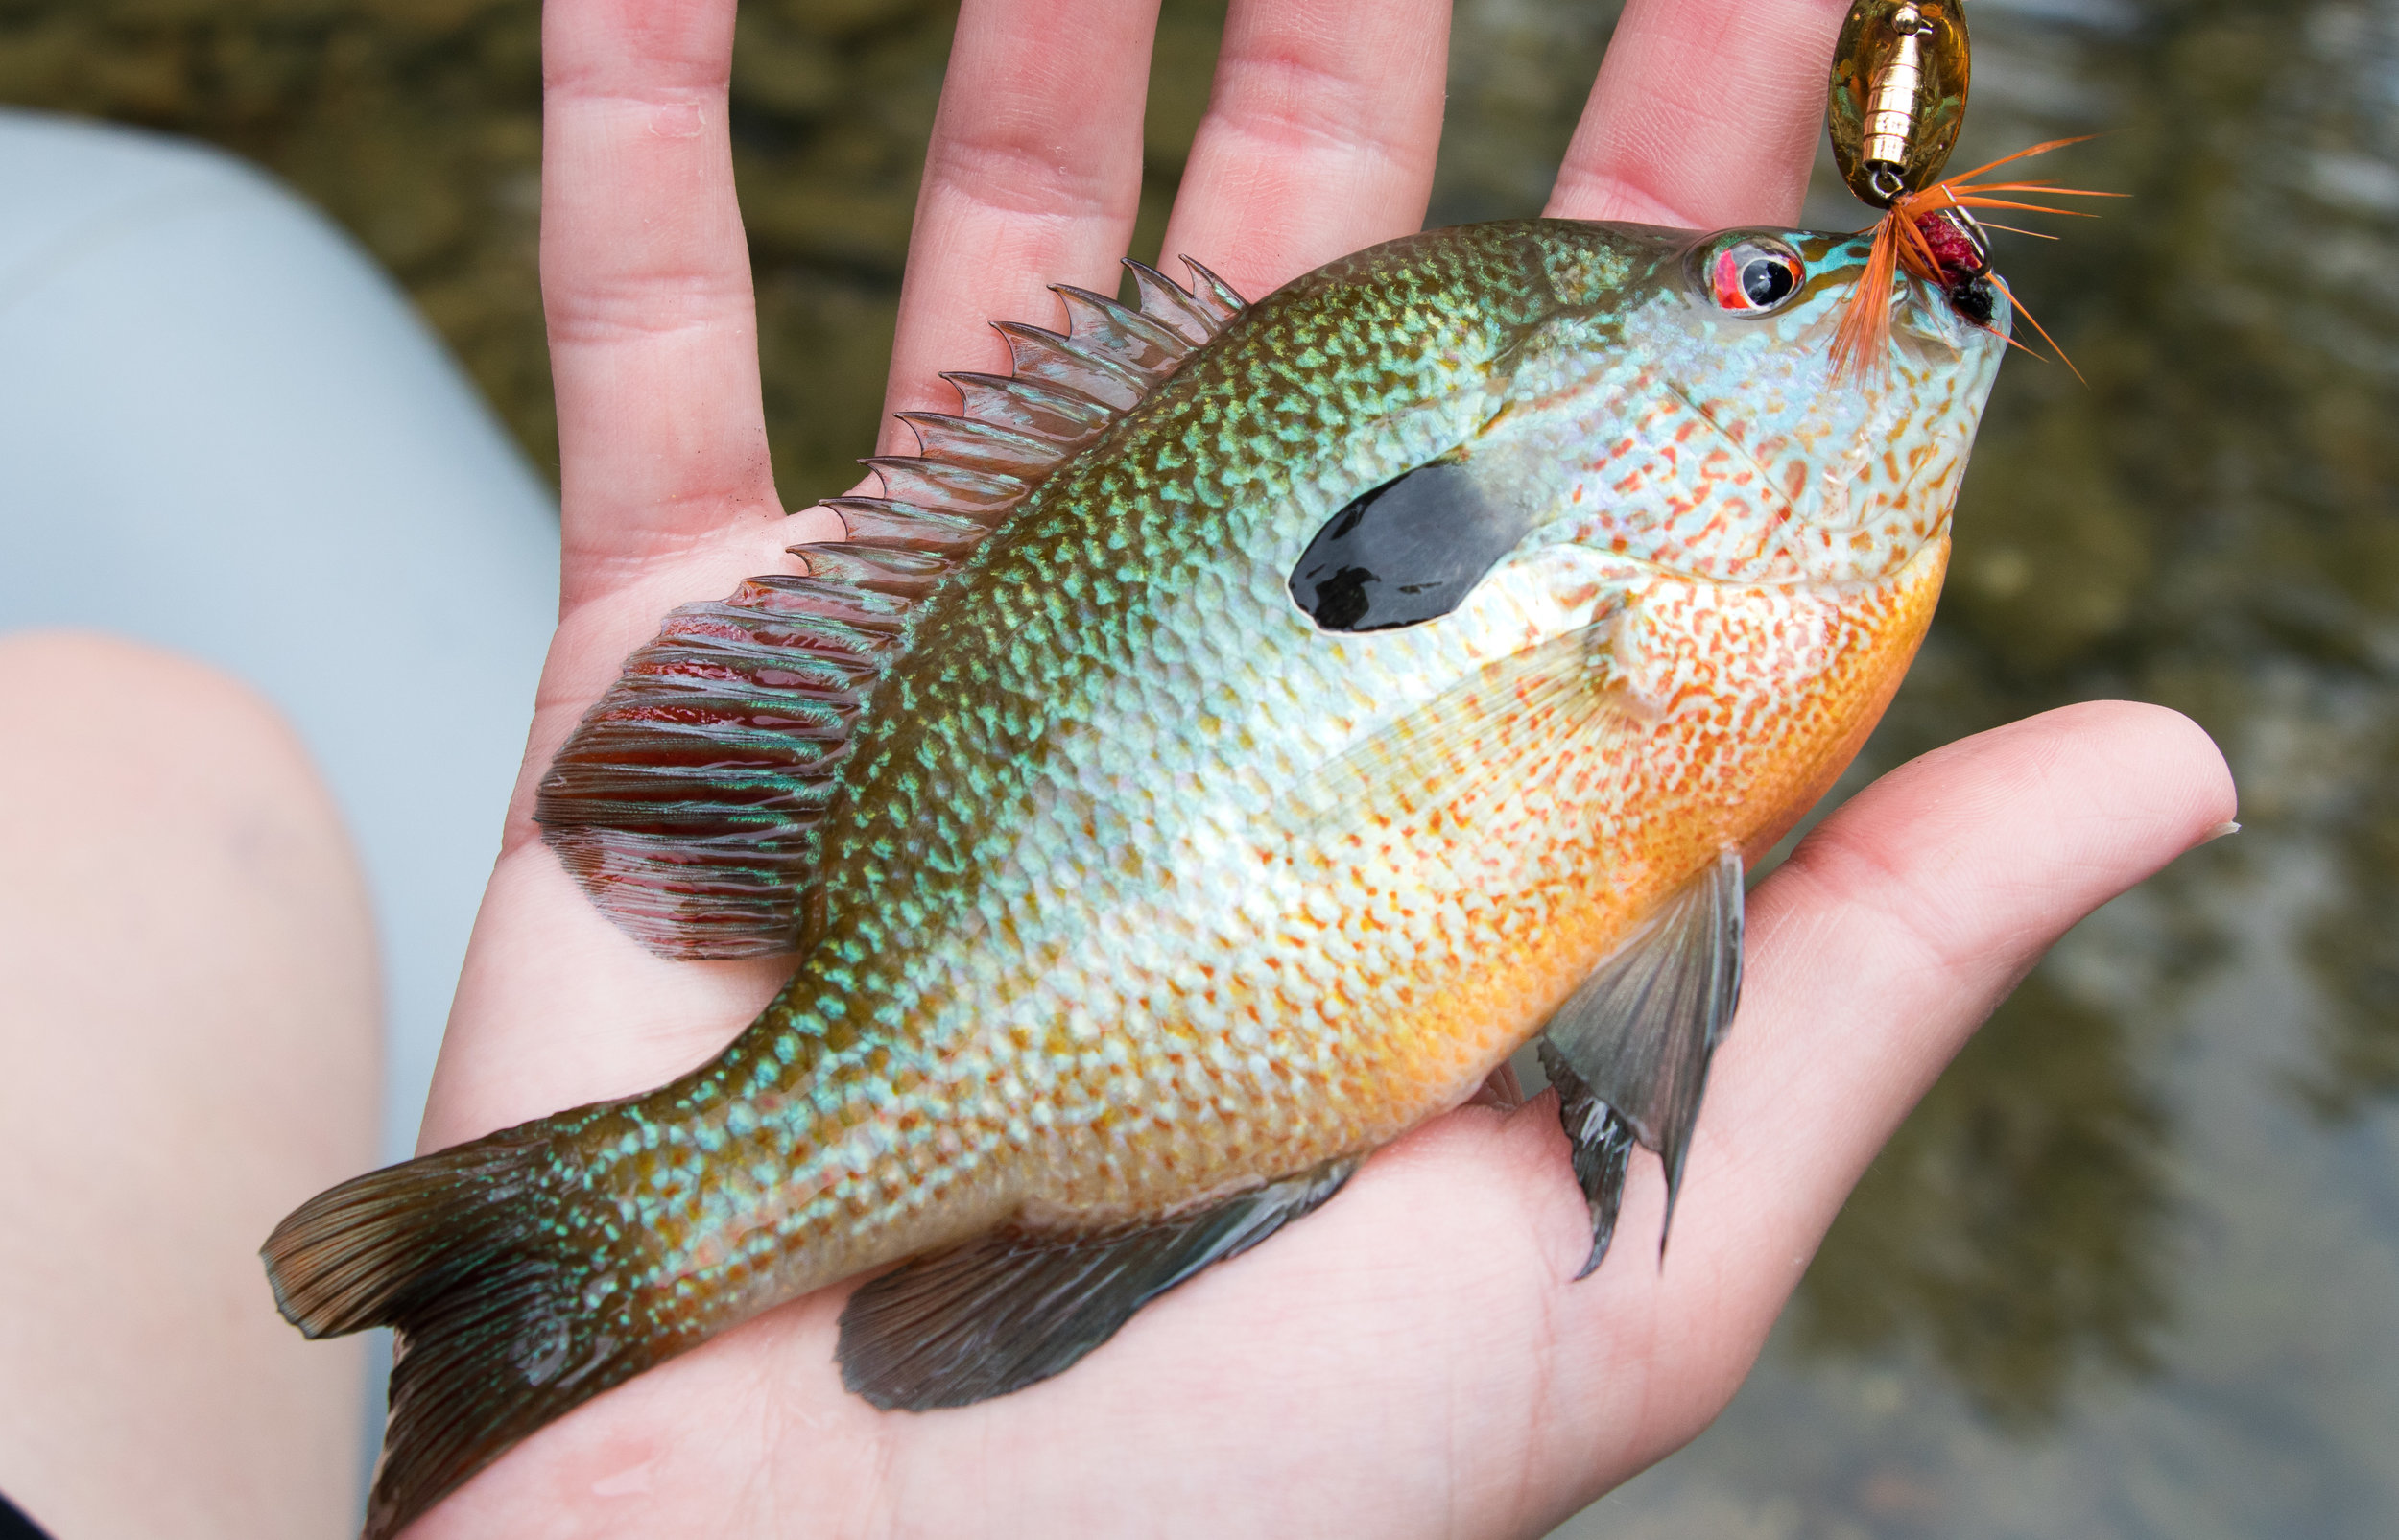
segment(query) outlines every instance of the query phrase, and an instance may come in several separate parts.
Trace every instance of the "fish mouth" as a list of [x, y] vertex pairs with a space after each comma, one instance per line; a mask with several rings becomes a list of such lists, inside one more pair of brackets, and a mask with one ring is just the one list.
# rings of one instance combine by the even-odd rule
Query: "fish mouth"
[[1970, 324], [1984, 330], [1993, 330], [2002, 298], [1989, 273], [1975, 273], [1949, 286], [1944, 293], [1952, 310]]
[[1952, 311], [1970, 325], [1990, 331], [2001, 305], [2001, 287], [1994, 282], [1988, 236], [1967, 208], [1957, 206], [1933, 210], [1916, 218], [1913, 224], [1933, 257], [1936, 275], [1927, 281], [1940, 290]]
[[2000, 289], [1985, 275], [1977, 275], [1955, 286], [1945, 286], [1910, 275], [1905, 293], [1893, 299], [1892, 333], [1912, 336], [1961, 354], [1971, 348], [1978, 335], [2000, 335], [1995, 326], [2005, 301]]
[[[1943, 261], [1933, 278], [1904, 268], [1888, 272], [1888, 325], [1861, 323], [1861, 287], [1875, 278], [1874, 231], [1844, 235], [1818, 234], [1802, 243], [1810, 264], [1809, 302], [1829, 301], [1824, 307], [1839, 325], [1834, 344], [1837, 365], [1853, 342], [1859, 348], [1843, 370], [1871, 352], [1870, 337], [1910, 337], [1919, 344], [1936, 344], [1953, 357], [1962, 357], [1989, 339], [2004, 343], [2010, 335], [2014, 308], [2005, 284], [1990, 268], [1981, 247], [1961, 238], [1942, 241]], [[1950, 230], [1945, 218], [1930, 214], [1924, 217]], [[1855, 340], [1843, 335], [1856, 329]]]

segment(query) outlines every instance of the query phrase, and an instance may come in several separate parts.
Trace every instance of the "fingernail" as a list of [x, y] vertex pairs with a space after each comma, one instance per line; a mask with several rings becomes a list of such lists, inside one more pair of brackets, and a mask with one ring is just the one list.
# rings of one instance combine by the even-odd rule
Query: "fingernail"
[[2206, 833], [2198, 843], [2202, 844], [2216, 841], [2240, 832], [2242, 826], [2239, 822], [2228, 820], [2213, 827]]

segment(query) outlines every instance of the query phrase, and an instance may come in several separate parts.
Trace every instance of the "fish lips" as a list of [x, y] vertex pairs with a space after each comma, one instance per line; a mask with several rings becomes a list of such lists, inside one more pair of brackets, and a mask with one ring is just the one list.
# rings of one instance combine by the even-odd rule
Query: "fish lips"
[[1959, 354], [2007, 339], [2010, 335], [2013, 308], [2005, 286], [1993, 276], [1977, 275], [1953, 286], [1945, 287], [1909, 273], [1904, 297], [1896, 301], [1893, 333], [1938, 344]]

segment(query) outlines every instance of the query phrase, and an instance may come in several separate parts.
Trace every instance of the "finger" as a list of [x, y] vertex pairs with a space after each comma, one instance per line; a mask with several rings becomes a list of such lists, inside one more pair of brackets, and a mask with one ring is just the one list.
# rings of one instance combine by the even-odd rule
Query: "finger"
[[1556, 217], [1626, 220], [1704, 229], [1746, 224], [1788, 225], [1797, 218], [1823, 117], [1832, 51], [1848, 0], [1629, 0], [1560, 170], [1547, 212]]
[[545, 127], [541, 259], [544, 300], [558, 406], [565, 549], [562, 604], [568, 610], [609, 587], [642, 557], [678, 549], [774, 502], [759, 387], [751, 278], [733, 184], [725, 113], [734, 0], [549, 0], [543, 18]]
[[[956, 410], [956, 395], [937, 378], [943, 369], [1007, 372], [1009, 352], [987, 324], [1005, 319], [1055, 325], [1058, 308], [1047, 286], [1065, 282], [1113, 295], [1140, 200], [1142, 117], [1156, 8], [1153, 0], [970, 0], [962, 8], [914, 225], [886, 410]], [[914, 449], [905, 427], [887, 425], [886, 450]]]
[[2129, 702], [2096, 702], [2047, 713], [1929, 754], [1878, 782], [1813, 834], [1754, 897], [1753, 955], [1769, 991], [1754, 1040], [1757, 1059], [1781, 1083], [1770, 1107], [1737, 1125], [1735, 1158], [1787, 1158], [1802, 1145], [1816, 1148], [1817, 1205], [1825, 1222], [1876, 1150], [1988, 1013], [2069, 928], [2221, 827], [2235, 812], [2235, 791], [2220, 750], [2194, 722], [2163, 708]]
[[[1751, 897], [1745, 1003], [1715, 1069], [1686, 1173], [1666, 1266], [1627, 1266], [1598, 1291], [1551, 1283], [1561, 1337], [1580, 1362], [1553, 1414], [1558, 1422], [1624, 1416], [1627, 1395], [1640, 1401], [1648, 1432], [1613, 1481], [1693, 1436], [1730, 1396], [1846, 1196], [1877, 1150], [1972, 1032], [2053, 942], [2079, 919], [2204, 839], [2233, 814], [2233, 787], [2220, 752], [2194, 723], [2162, 708], [2108, 701], [2062, 709], [1956, 744], [1895, 770], [1837, 812]], [[1618, 1235], [1653, 1235], [1662, 1214], [1661, 1189], [1636, 1182]], [[1634, 1389], [1603, 1385], [1630, 1339], [1646, 1343], [1659, 1372]], [[1584, 1470], [1588, 1450], [1562, 1425], [1554, 1454], [1563, 1470]], [[1580, 1215], [1580, 1198], [1561, 1178], [1553, 1196], [1570, 1230]], [[1532, 1127], [1518, 1136], [1556, 1145], [1554, 1127]]]
[[1197, 133], [1162, 249], [1168, 259], [1188, 254], [1209, 266], [1252, 299], [1301, 273], [1361, 247], [1420, 229], [1430, 194], [1442, 113], [1450, 8], [1447, 0], [1236, 0], [1230, 11], [1208, 108]]

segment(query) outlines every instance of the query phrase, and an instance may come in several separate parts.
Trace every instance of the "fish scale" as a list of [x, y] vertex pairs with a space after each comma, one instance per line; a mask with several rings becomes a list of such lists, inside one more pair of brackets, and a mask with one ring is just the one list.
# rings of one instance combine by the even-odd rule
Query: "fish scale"
[[[792, 981], [716, 1060], [646, 1096], [565, 1112], [334, 1189], [279, 1227], [268, 1252], [283, 1308], [311, 1332], [399, 1324], [392, 1433], [368, 1528], [384, 1534], [544, 1420], [766, 1307], [889, 1263], [843, 1314], [843, 1375], [881, 1406], [954, 1406], [1057, 1373], [1152, 1296], [1325, 1200], [1365, 1155], [1461, 1102], [1536, 1031], [1566, 1052], [1569, 1126], [1591, 1106], [1664, 1155], [1672, 1191], [1707, 1056], [1737, 990], [1738, 857], [1774, 840], [1839, 775], [1896, 685], [1938, 595], [1949, 510], [2003, 339], [1960, 320], [1936, 284], [1896, 279], [1886, 383], [1836, 382], [1830, 343], [1867, 254], [1852, 238], [1531, 221], [1435, 231], [1342, 259], [1246, 308], [1201, 269], [1188, 293], [1141, 269], [1142, 313], [1067, 290], [1072, 335], [1008, 326], [1016, 375], [961, 377], [964, 418], [919, 415], [927, 459], [878, 459], [885, 496], [838, 499], [851, 541], [805, 551], [812, 577], [758, 579], [722, 604], [686, 606], [586, 719], [543, 787], [540, 817], [578, 879], [637, 937], [674, 955], [793, 949]], [[1789, 296], [1756, 315], [1728, 313], [1703, 279], [1722, 252], [1787, 272]], [[1655, 1023], [1581, 1016], [1648, 960], [1661, 960]], [[1297, 571], [1321, 549], [1325, 587], [1352, 609], [1307, 608]], [[1444, 596], [1383, 626], [1369, 591]], [[1411, 579], [1411, 560], [1449, 574], [1475, 539], [1482, 576]], [[1612, 1058], [1589, 1047], [1612, 1031], [1649, 1045]]]

